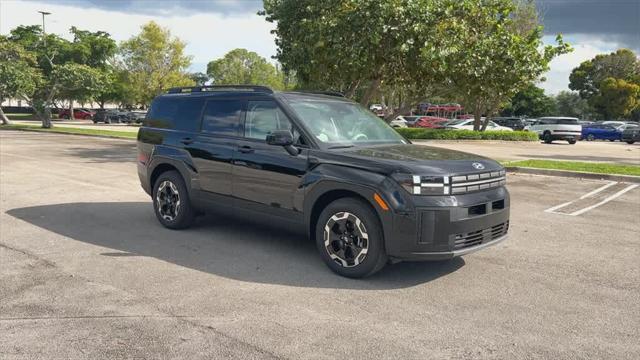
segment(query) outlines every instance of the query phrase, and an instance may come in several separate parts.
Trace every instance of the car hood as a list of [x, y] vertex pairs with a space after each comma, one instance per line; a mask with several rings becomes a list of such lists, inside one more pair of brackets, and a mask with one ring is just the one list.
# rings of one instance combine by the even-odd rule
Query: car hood
[[501, 170], [503, 167], [495, 161], [479, 155], [435, 147], [410, 144], [399, 144], [397, 145], [382, 145], [366, 147], [359, 147], [335, 150], [335, 154], [340, 156], [334, 159], [343, 162], [347, 165], [359, 167], [382, 173], [401, 172], [415, 174], [462, 174]]

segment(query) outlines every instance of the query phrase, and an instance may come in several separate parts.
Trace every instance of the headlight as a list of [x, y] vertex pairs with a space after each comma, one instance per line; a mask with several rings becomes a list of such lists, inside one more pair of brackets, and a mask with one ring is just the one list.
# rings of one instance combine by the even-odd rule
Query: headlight
[[446, 195], [450, 194], [449, 179], [448, 177], [436, 176], [422, 176], [400, 173], [396, 173], [390, 176], [409, 193], [415, 195]]

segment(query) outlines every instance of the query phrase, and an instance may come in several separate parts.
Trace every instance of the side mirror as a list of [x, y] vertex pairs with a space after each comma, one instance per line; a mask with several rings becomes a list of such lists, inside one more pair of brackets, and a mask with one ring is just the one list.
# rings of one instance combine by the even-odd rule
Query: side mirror
[[293, 136], [291, 132], [287, 130], [277, 130], [270, 133], [266, 136], [266, 141], [268, 145], [284, 146], [288, 146], [293, 145], [294, 141]]
[[297, 156], [300, 152], [299, 149], [294, 146], [294, 139], [292, 133], [288, 130], [277, 130], [267, 135], [266, 139], [266, 143], [269, 145], [283, 146], [288, 153], [293, 156]]

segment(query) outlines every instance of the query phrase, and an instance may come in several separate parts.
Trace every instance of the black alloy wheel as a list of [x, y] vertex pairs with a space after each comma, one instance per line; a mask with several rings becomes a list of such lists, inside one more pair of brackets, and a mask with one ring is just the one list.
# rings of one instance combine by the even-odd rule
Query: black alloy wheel
[[360, 278], [369, 276], [380, 270], [386, 263], [388, 259], [384, 248], [384, 238], [380, 221], [372, 206], [360, 199], [354, 198], [341, 198], [327, 205], [318, 218], [315, 231], [315, 239], [318, 250], [325, 264], [333, 271], [342, 276], [354, 278]]

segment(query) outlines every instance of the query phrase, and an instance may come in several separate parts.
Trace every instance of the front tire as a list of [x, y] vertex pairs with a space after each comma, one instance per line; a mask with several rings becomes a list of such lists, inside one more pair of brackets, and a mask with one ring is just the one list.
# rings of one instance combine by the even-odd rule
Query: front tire
[[627, 144], [633, 144], [636, 142], [634, 141], [626, 141]]
[[181, 175], [176, 171], [168, 171], [161, 174], [156, 181], [153, 188], [152, 197], [155, 213], [157, 218], [163, 226], [172, 229], [183, 229], [188, 227], [193, 223], [196, 213], [191, 204], [188, 192], [184, 181]]
[[387, 257], [384, 247], [384, 241], [382, 227], [376, 214], [368, 204], [361, 200], [353, 198], [343, 198], [330, 203], [319, 216], [315, 231], [315, 238], [317, 247], [324, 262], [330, 269], [339, 275], [352, 278], [361, 278], [369, 276], [383, 268], [387, 261]]

